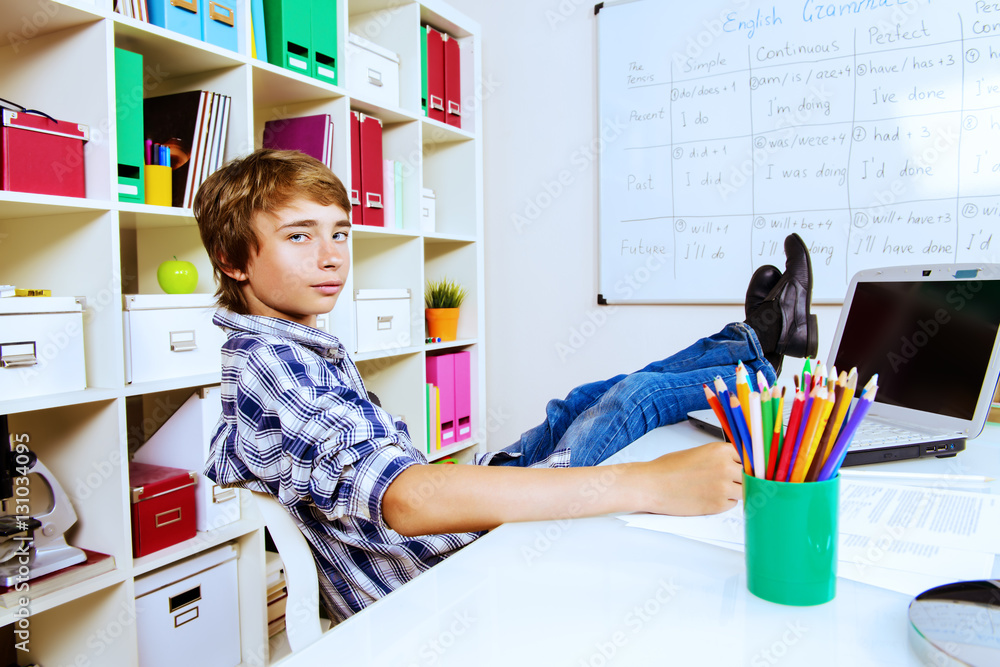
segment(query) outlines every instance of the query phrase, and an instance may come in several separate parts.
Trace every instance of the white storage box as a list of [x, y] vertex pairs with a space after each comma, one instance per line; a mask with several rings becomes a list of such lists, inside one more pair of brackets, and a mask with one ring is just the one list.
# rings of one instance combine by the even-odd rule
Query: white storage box
[[241, 515], [239, 488], [221, 488], [201, 473], [208, 459], [210, 444], [221, 414], [221, 388], [217, 386], [199, 388], [181, 406], [135, 453], [132, 461], [189, 470], [197, 472], [196, 505], [196, 529], [203, 532], [216, 529], [239, 520]]
[[421, 195], [420, 218], [420, 231], [423, 233], [432, 233], [436, 231], [436, 197], [433, 190], [426, 188], [421, 188]]
[[352, 95], [387, 108], [399, 108], [399, 55], [357, 35], [349, 32], [345, 49], [346, 57], [347, 83]]
[[72, 297], [8, 297], [0, 299], [0, 400], [5, 400], [82, 390], [86, 387], [83, 335], [82, 300]]
[[233, 667], [241, 662], [237, 568], [238, 548], [233, 544], [228, 544], [135, 579], [136, 626], [139, 662], [144, 667]]
[[186, 295], [124, 295], [125, 374], [127, 384], [221, 372], [221, 347], [226, 339], [224, 332], [211, 321], [215, 312], [214, 297], [208, 294], [190, 294]]
[[356, 316], [357, 352], [384, 351], [410, 346], [410, 289], [359, 289], [354, 292]]

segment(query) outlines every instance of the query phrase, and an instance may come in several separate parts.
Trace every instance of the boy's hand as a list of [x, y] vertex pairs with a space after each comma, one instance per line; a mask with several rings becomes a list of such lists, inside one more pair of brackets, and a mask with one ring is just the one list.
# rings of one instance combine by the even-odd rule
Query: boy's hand
[[684, 516], [720, 513], [733, 507], [742, 496], [742, 466], [732, 443], [714, 442], [705, 445], [668, 454], [647, 463], [641, 473], [642, 484], [645, 492], [643, 510], [655, 513]]

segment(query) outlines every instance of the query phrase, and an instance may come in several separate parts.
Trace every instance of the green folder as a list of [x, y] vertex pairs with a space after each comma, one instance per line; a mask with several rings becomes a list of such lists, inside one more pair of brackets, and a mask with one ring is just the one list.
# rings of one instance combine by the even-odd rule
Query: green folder
[[117, 144], [117, 181], [119, 201], [141, 203], [145, 202], [144, 185], [144, 174], [145, 152], [143, 120], [143, 58], [141, 54], [115, 47], [115, 85]]
[[395, 206], [395, 225], [397, 229], [404, 229], [403, 200], [403, 163], [395, 160], [394, 165]]
[[336, 85], [338, 80], [338, 70], [336, 66], [337, 44], [337, 6], [335, 0], [311, 0], [311, 25], [312, 47], [310, 57], [310, 75], [315, 78]]
[[421, 62], [421, 93], [422, 109], [425, 116], [428, 116], [428, 80], [427, 57], [427, 26], [420, 26]]
[[269, 63], [310, 76], [311, 50], [311, 0], [265, 0], [264, 9], [266, 40], [266, 48]]

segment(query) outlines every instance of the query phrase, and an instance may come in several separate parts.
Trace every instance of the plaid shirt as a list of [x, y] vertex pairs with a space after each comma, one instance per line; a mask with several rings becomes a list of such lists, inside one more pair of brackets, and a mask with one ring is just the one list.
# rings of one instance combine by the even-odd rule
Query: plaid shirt
[[[382, 500], [388, 486], [407, 467], [428, 462], [423, 454], [412, 446], [406, 426], [370, 401], [357, 368], [337, 338], [319, 330], [282, 319], [241, 315], [220, 308], [213, 319], [229, 336], [222, 349], [222, 415], [212, 440], [205, 475], [220, 485], [237, 486], [274, 495], [292, 513], [310, 544], [321, 572], [321, 593], [327, 607], [340, 621], [365, 607], [474, 540], [483, 533], [439, 534], [411, 538], [399, 535], [386, 524], [382, 515]], [[481, 457], [476, 463], [488, 463], [496, 453]]]

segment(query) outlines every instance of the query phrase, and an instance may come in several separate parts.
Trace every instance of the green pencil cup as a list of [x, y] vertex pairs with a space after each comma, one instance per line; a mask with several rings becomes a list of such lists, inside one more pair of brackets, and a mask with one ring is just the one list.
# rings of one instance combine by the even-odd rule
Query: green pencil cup
[[800, 606], [818, 605], [830, 601], [835, 596], [837, 559], [839, 486], [839, 475], [830, 480], [819, 482], [791, 483], [760, 479], [743, 474], [743, 485], [745, 524], [745, 547], [748, 590], [759, 598], [780, 604]]

